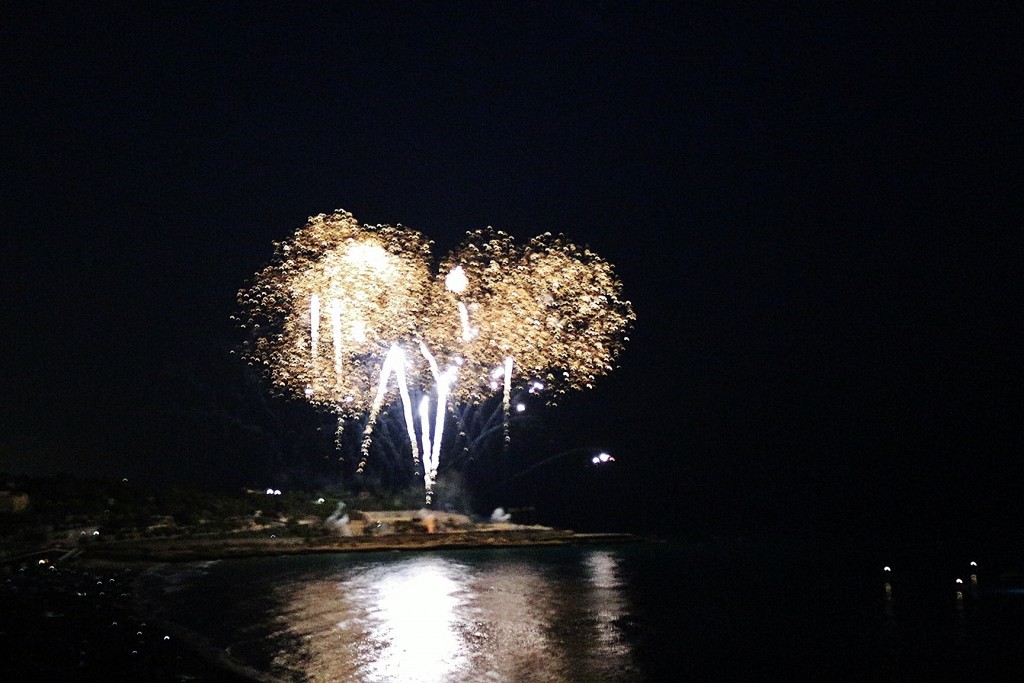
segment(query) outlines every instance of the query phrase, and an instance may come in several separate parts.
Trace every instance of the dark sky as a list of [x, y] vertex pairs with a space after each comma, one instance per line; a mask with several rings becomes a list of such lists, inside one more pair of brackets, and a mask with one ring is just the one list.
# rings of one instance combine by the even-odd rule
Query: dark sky
[[1024, 520], [1022, 309], [1022, 13], [1010, 2], [966, 10], [956, 3], [914, 3], [898, 11], [826, 10], [762, 5], [741, 11], [715, 3], [636, 3], [342, 3], [103, 9], [77, 5], [17, 8], [0, 21], [4, 342], [0, 360], [0, 469], [214, 480], [245, 469], [246, 461], [194, 436], [198, 422], [226, 421], [238, 408], [227, 350], [240, 340], [230, 322], [235, 292], [271, 256], [272, 246], [317, 213], [344, 207], [365, 223], [403, 223], [436, 240], [439, 257], [470, 230], [491, 225], [524, 240], [542, 231], [564, 231], [615, 264], [639, 318], [618, 372], [543, 418], [559, 437], [539, 447], [603, 446], [616, 452], [619, 495], [732, 534], [763, 525], [872, 533], [895, 526], [913, 535], [1004, 533]]

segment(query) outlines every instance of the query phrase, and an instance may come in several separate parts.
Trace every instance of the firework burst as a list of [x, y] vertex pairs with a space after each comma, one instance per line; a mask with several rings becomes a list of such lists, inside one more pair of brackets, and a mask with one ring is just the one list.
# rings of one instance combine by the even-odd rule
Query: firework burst
[[567, 392], [591, 387], [596, 378], [611, 371], [635, 316], [610, 263], [561, 236], [545, 233], [520, 246], [506, 233], [489, 229], [467, 233], [467, 239], [433, 271], [430, 243], [421, 233], [401, 226], [361, 226], [350, 213], [340, 211], [313, 217], [289, 239], [276, 244], [273, 259], [237, 297], [243, 312], [240, 325], [249, 333], [243, 352], [249, 363], [261, 367], [280, 393], [298, 396], [338, 414], [339, 433], [344, 422], [365, 416], [359, 472], [365, 465], [376, 420], [383, 407], [400, 401], [414, 464], [422, 469], [428, 505], [439, 462], [446, 412], [458, 404], [477, 403], [500, 392], [503, 397], [504, 435], [507, 442], [511, 395], [515, 388], [545, 394], [552, 403]]

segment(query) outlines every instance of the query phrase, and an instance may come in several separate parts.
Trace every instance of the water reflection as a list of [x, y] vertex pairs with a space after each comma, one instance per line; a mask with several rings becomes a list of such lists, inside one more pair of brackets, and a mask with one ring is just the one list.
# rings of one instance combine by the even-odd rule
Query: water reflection
[[609, 653], [615, 653], [616, 658], [628, 658], [628, 649], [623, 635], [620, 629], [620, 620], [625, 611], [622, 593], [622, 582], [619, 574], [618, 557], [607, 551], [594, 553], [586, 557], [586, 563], [589, 570], [593, 589], [590, 593], [595, 619], [596, 636], [600, 644], [600, 649]]
[[375, 563], [364, 562], [290, 580], [277, 591], [280, 650], [275, 658], [275, 672], [292, 680], [329, 681], [575, 681], [630, 680], [632, 670], [632, 650], [620, 630], [628, 608], [619, 574], [618, 558], [611, 551], [596, 550], [565, 555], [568, 562], [537, 563], [534, 559], [518, 561], [511, 554], [493, 553], [466, 563], [445, 554], [398, 557]]
[[[405, 563], [391, 571], [378, 570], [370, 573], [370, 588], [366, 600], [371, 609], [371, 618], [362, 623], [369, 626], [370, 651], [377, 654], [369, 667], [371, 678], [383, 678], [444, 680], [461, 667], [463, 659], [460, 640], [455, 630], [457, 625], [456, 609], [461, 603], [458, 580], [462, 568], [432, 557]], [[339, 628], [349, 627], [350, 623], [341, 622]]]

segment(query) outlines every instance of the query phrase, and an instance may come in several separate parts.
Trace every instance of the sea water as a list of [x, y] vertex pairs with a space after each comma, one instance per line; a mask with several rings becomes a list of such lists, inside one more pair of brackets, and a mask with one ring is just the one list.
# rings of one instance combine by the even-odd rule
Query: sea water
[[290, 681], [489, 681], [884, 680], [1009, 680], [1024, 675], [1024, 596], [1010, 591], [954, 586], [937, 575], [891, 573], [855, 557], [784, 542], [640, 542], [613, 545], [414, 552], [385, 552], [273, 557], [163, 566], [149, 573], [142, 584], [160, 617], [177, 624], [235, 662], [272, 679]]

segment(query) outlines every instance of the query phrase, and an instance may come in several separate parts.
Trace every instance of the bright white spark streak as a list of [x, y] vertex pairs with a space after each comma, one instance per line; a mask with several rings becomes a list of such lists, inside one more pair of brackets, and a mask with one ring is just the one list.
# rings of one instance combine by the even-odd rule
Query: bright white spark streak
[[310, 325], [311, 347], [311, 361], [315, 360], [318, 354], [320, 316], [320, 297], [316, 294], [310, 295]]
[[[335, 380], [337, 388], [341, 386], [341, 382], [343, 362], [341, 331], [341, 315], [342, 303], [338, 298], [333, 298], [331, 302], [331, 316], [334, 359]], [[341, 411], [339, 406], [337, 426], [335, 437], [335, 444], [340, 453], [344, 423], [344, 421], [341, 416]]]
[[334, 365], [336, 382], [340, 383], [342, 372], [343, 359], [342, 350], [342, 334], [341, 315], [342, 303], [339, 299], [333, 298], [331, 304], [331, 314], [333, 341], [334, 359]]
[[386, 393], [388, 382], [392, 373], [396, 375], [396, 381], [403, 404], [403, 410], [415, 465], [419, 466], [419, 450], [415, 437], [415, 428], [411, 405], [411, 399], [406, 381], [404, 351], [395, 343], [390, 349], [382, 365], [377, 391], [368, 417], [361, 449], [361, 458], [357, 471], [361, 473], [368, 456], [372, 432]]
[[370, 410], [364, 432], [363, 442], [361, 448], [361, 459], [357, 471], [361, 472], [368, 456], [371, 435], [386, 393], [387, 382], [391, 374], [395, 356], [402, 352], [397, 345], [393, 345], [386, 356], [382, 366], [376, 394]]
[[428, 501], [432, 494], [432, 486], [437, 467], [437, 454], [442, 436], [443, 422], [443, 410], [446, 398], [441, 395], [442, 376], [439, 370], [436, 360], [421, 339], [419, 345], [421, 353], [428, 362], [435, 384], [438, 388], [438, 403], [439, 417], [435, 427], [435, 434], [434, 449], [429, 448], [429, 399], [426, 395], [420, 405], [424, 446], [423, 453], [424, 469], [423, 474], [426, 494]]
[[414, 466], [418, 468], [420, 460], [415, 435], [415, 428], [414, 419], [412, 411], [411, 400], [406, 380], [405, 369], [405, 359], [404, 352], [399, 350], [398, 360], [395, 366], [395, 373], [400, 395], [403, 403], [403, 411], [408, 434], [409, 436]]
[[[435, 424], [435, 439], [434, 448], [430, 448], [429, 425], [429, 397], [425, 395], [420, 405], [423, 448], [424, 482], [428, 500], [431, 495], [433, 479], [437, 466], [437, 458], [435, 454], [439, 448], [440, 442], [442, 425]], [[439, 414], [443, 416], [444, 399], [441, 394], [442, 375], [435, 359], [421, 339], [419, 346], [422, 354], [427, 361], [438, 390], [438, 398]]]
[[475, 337], [478, 331], [476, 328], [470, 327], [468, 312], [467, 308], [463, 302], [459, 301], [457, 304], [462, 328], [462, 335], [461, 337], [463, 341], [470, 341]]
[[424, 479], [426, 490], [429, 493], [431, 489], [430, 472], [431, 445], [430, 438], [429, 410], [430, 400], [428, 395], [424, 395], [421, 400], [419, 406], [419, 412], [421, 424], [421, 436], [423, 453], [424, 475]]
[[[447, 290], [455, 294], [462, 294], [465, 290], [468, 284], [468, 279], [461, 265], [451, 270], [446, 276], [445, 283]], [[462, 329], [462, 333], [461, 337], [462, 341], [471, 341], [476, 335], [478, 331], [470, 326], [468, 310], [466, 306], [462, 301], [458, 301], [457, 306], [460, 318]]]
[[445, 411], [450, 388], [454, 382], [456, 369], [451, 367], [442, 374], [437, 382], [438, 399], [436, 408], [433, 450], [430, 456], [429, 470], [432, 484], [437, 472], [445, 420]]
[[436, 360], [429, 350], [424, 342], [420, 339], [419, 346], [421, 353], [427, 361], [429, 365], [433, 377], [436, 383], [440, 380], [440, 372]]
[[424, 478], [425, 486], [429, 497], [439, 464], [440, 448], [442, 443], [445, 418], [445, 411], [450, 388], [455, 381], [457, 366], [451, 366], [444, 373], [440, 372], [436, 360], [421, 339], [419, 346], [422, 354], [427, 361], [434, 379], [438, 394], [435, 417], [434, 428], [433, 447], [429, 448], [430, 440], [428, 436], [429, 424], [429, 401], [426, 395], [420, 405], [422, 435], [423, 443]]

